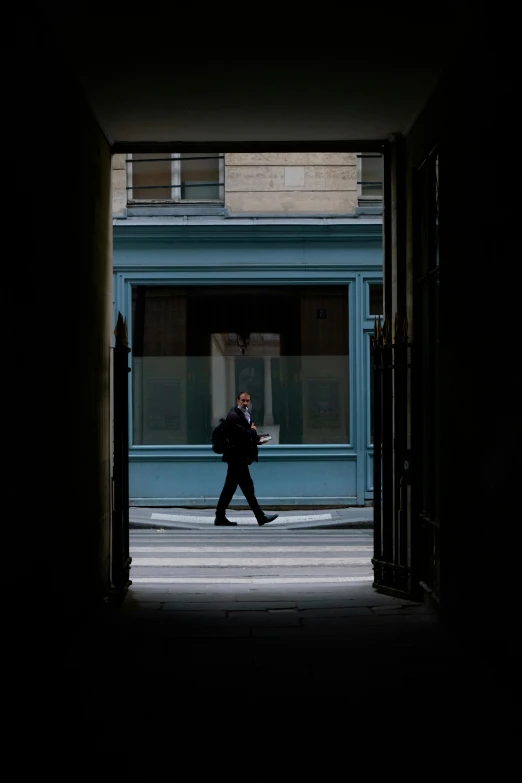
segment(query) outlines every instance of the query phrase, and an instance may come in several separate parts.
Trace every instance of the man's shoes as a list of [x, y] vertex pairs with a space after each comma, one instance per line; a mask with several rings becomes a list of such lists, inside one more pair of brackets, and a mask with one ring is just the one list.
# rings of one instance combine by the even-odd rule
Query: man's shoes
[[[217, 526], [237, 526], [237, 523], [229, 520], [225, 517], [216, 517], [215, 520], [214, 525]], [[269, 521], [271, 520], [266, 520]]]
[[264, 514], [262, 518], [257, 520], [259, 525], [261, 526], [273, 521], [278, 517], [278, 514], [270, 515]]

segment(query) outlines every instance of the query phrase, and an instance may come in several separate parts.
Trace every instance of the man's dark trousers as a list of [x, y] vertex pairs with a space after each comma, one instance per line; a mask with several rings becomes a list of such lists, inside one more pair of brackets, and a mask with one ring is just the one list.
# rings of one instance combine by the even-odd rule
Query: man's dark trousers
[[250, 473], [248, 463], [240, 461], [229, 461], [226, 479], [216, 509], [216, 517], [221, 518], [225, 516], [227, 509], [238, 486], [239, 486], [245, 497], [257, 520], [262, 519], [264, 515], [260, 507], [255, 495], [254, 485]]

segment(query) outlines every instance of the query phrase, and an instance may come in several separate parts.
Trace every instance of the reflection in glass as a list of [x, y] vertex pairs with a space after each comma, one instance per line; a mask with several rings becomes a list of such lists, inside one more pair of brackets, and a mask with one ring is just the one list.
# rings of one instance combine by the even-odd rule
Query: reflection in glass
[[377, 315], [381, 315], [384, 313], [383, 290], [383, 283], [369, 283], [369, 312], [370, 316]]
[[376, 200], [382, 200], [383, 192], [384, 168], [384, 164], [382, 155], [371, 154], [361, 155], [361, 195], [364, 197], [369, 197]]
[[132, 163], [132, 198], [136, 200], [166, 200], [171, 198], [172, 180], [172, 162], [169, 155], [156, 153], [141, 153], [133, 156]]
[[215, 199], [219, 199], [219, 159], [217, 156], [213, 157], [207, 154], [198, 155], [193, 153], [181, 153], [180, 157], [181, 187], [180, 199], [194, 200]]

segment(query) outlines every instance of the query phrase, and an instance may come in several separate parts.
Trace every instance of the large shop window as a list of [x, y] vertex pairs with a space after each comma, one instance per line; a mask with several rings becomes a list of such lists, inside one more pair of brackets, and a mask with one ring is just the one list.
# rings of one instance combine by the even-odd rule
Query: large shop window
[[273, 435], [271, 444], [344, 444], [350, 441], [349, 421], [348, 286], [214, 286], [163, 286], [134, 286], [132, 290], [132, 412], [134, 445], [188, 445], [209, 444], [212, 426], [234, 406], [238, 391], [248, 391], [252, 398], [252, 418], [258, 428]]

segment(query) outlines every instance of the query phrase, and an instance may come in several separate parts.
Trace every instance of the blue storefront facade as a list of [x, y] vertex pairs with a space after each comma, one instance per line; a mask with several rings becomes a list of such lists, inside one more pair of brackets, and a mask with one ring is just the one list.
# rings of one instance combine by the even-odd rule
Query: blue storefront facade
[[[114, 323], [120, 312], [128, 323], [129, 349], [129, 476], [131, 505], [149, 507], [215, 507], [223, 482], [226, 468], [210, 446], [210, 432], [220, 416], [225, 415], [243, 387], [252, 394], [252, 416], [259, 428], [273, 435], [271, 442], [260, 448], [260, 460], [250, 468], [261, 506], [302, 507], [361, 506], [373, 502], [373, 459], [370, 375], [370, 341], [376, 319], [382, 312], [382, 222], [373, 218], [191, 220], [174, 218], [170, 221], [116, 220], [113, 227]], [[238, 508], [247, 504], [239, 491], [231, 503]]]

